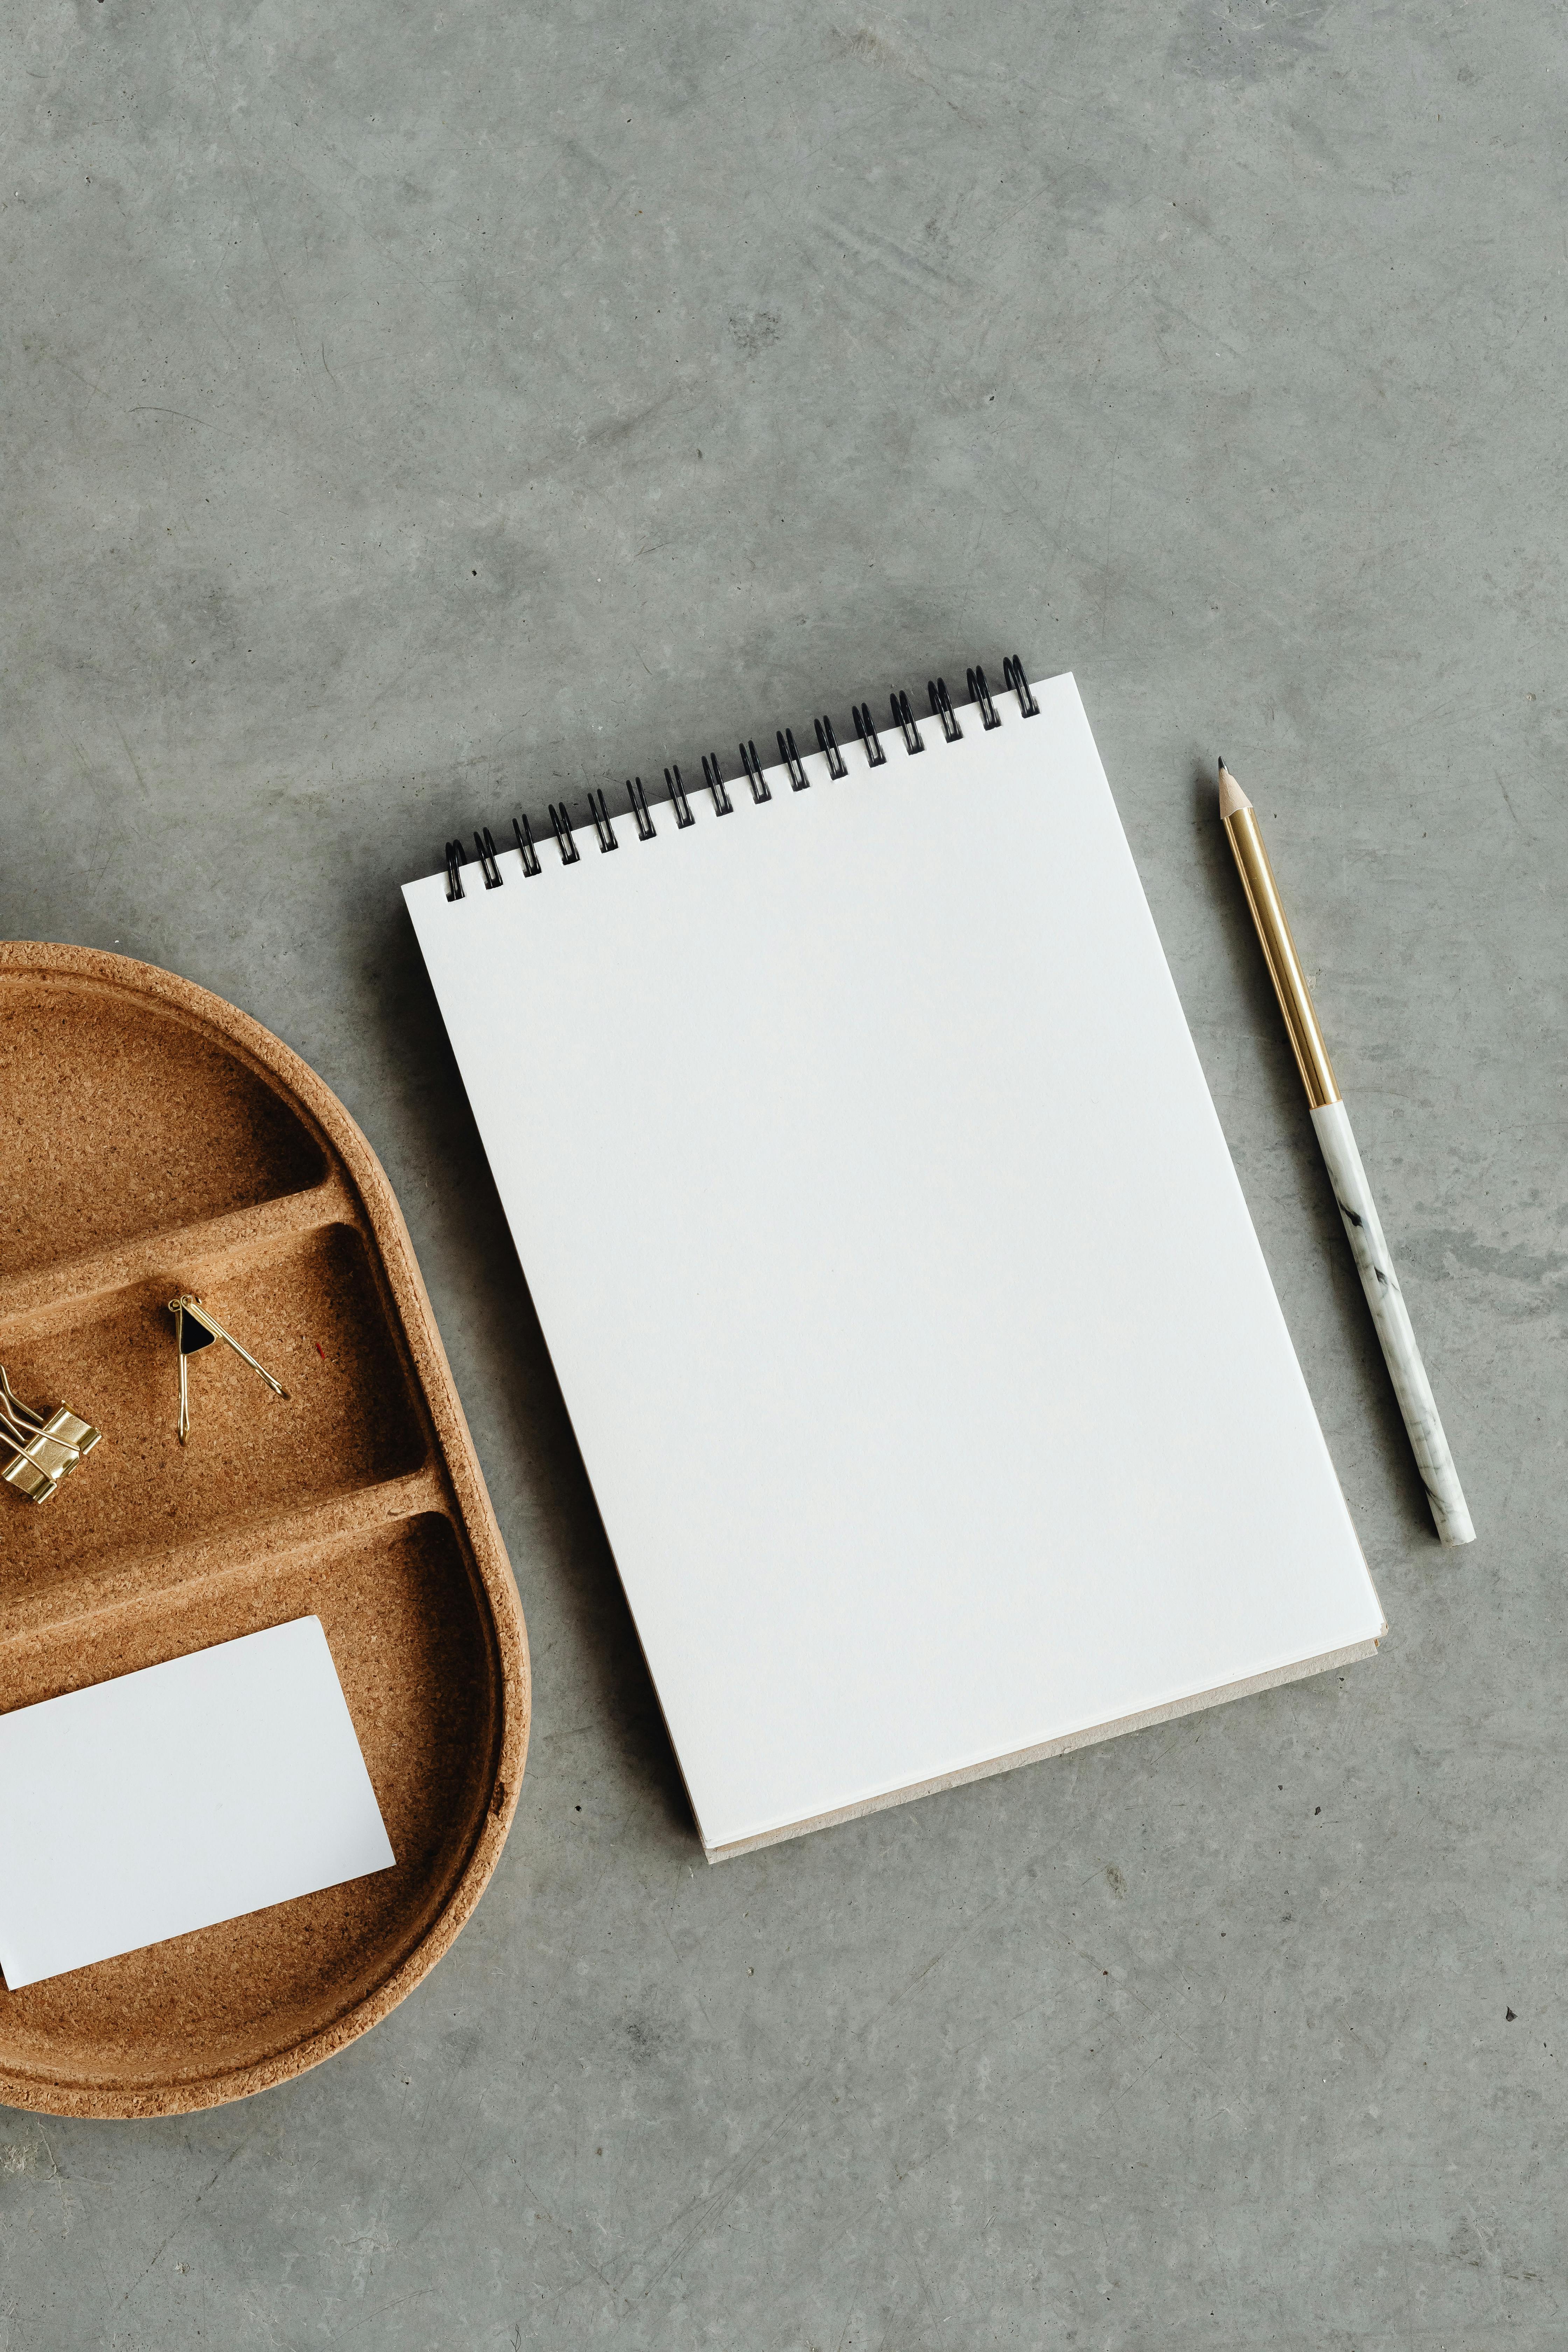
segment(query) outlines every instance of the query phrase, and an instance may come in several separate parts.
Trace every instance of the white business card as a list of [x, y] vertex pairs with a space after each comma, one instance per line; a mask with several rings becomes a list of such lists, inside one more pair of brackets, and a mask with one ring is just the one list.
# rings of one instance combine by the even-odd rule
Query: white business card
[[393, 1866], [395, 1859], [321, 1624], [312, 1615], [0, 1716], [0, 1967], [10, 1990]]

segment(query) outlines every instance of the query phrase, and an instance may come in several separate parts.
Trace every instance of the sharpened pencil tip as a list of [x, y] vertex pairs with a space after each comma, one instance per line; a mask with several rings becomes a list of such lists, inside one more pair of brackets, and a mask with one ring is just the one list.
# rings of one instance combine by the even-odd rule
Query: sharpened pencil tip
[[1251, 803], [1226, 766], [1222, 756], [1218, 763], [1218, 783], [1219, 813], [1223, 821], [1226, 821], [1239, 811], [1249, 808]]

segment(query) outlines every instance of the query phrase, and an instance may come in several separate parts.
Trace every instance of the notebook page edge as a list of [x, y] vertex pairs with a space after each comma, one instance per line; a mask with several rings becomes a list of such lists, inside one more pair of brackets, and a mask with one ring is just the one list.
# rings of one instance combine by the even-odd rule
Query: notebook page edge
[[1156, 1706], [1122, 1717], [1083, 1727], [1020, 1750], [981, 1760], [933, 1777], [874, 1794], [833, 1811], [770, 1828], [714, 1846], [702, 1842], [705, 1859], [712, 1865], [937, 1793], [1039, 1762], [1363, 1661], [1376, 1654], [1388, 1628], [1384, 1622], [1381, 1633], [1310, 1659], [1299, 1661]]

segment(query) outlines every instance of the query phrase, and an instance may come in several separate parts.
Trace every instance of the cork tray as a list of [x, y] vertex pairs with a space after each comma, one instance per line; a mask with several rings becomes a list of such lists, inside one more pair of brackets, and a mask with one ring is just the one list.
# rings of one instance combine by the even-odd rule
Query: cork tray
[[[0, 1713], [310, 1612], [321, 1619], [396, 1858], [396, 1868], [0, 1996], [0, 2101], [53, 2113], [120, 2117], [189, 2111], [267, 2087], [319, 2062], [376, 2021], [436, 1963], [472, 1909], [499, 1856], [516, 1803], [530, 1722], [527, 1642], [516, 1590], [403, 1220], [384, 1175], [350, 1116], [300, 1058], [243, 1013], [177, 977], [121, 957], [69, 947], [0, 942], [0, 1356], [20, 1397], [49, 1410], [63, 1401], [103, 1431], [102, 1442], [42, 1506], [0, 1485]], [[285, 1404], [222, 1345], [191, 1358], [191, 1442], [177, 1444], [178, 1370], [169, 1298], [195, 1293], [291, 1391]]]

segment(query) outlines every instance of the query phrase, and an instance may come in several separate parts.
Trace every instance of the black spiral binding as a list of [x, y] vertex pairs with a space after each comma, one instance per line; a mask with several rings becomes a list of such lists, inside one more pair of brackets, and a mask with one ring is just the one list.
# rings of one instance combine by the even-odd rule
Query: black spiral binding
[[928, 681], [928, 693], [932, 715], [940, 719], [943, 729], [946, 740], [950, 743], [962, 740], [963, 730], [951, 704], [945, 681], [940, 677], [933, 681]]
[[912, 714], [908, 693], [902, 691], [889, 695], [893, 722], [901, 730], [907, 751], [911, 757], [924, 751], [923, 741]]
[[716, 814], [721, 816], [732, 813], [732, 805], [721, 776], [717, 753], [702, 757], [704, 781], [712, 796]]
[[863, 704], [853, 710], [857, 730], [869, 766], [876, 767], [885, 764], [886, 757], [871, 717], [868, 705]]
[[563, 801], [559, 806], [552, 803], [549, 806], [550, 817], [563, 866], [579, 862], [580, 855], [573, 836], [573, 831], [566, 805]]
[[670, 767], [665, 769], [666, 782], [670, 793], [671, 802], [676, 811], [678, 827], [683, 829], [694, 824], [695, 819], [682, 786], [679, 766], [676, 764], [673, 769], [673, 780]]
[[1039, 707], [1027, 683], [1021, 659], [1015, 655], [1004, 658], [1004, 678], [1005, 687], [1016, 693], [1019, 701], [1021, 715], [1026, 718], [1039, 715]]
[[[899, 689], [889, 693], [891, 724], [899, 730], [907, 757], [919, 756], [927, 748], [906, 690]], [[942, 677], [927, 680], [930, 710], [949, 744], [962, 740], [963, 732]], [[1008, 655], [1002, 663], [1003, 689], [1016, 697], [1022, 719], [1041, 715], [1019, 656]], [[830, 779], [842, 782], [849, 773], [830, 718], [825, 714], [815, 719], [816, 743]], [[986, 732], [1005, 724], [982, 667], [977, 665], [965, 672], [969, 694]], [[867, 702], [851, 707], [857, 735], [869, 769], [886, 766], [887, 755]], [[754, 804], [761, 806], [773, 799], [754, 739], [744, 739], [739, 745], [740, 760]], [[551, 824], [563, 866], [581, 862], [566, 801], [548, 805]], [[501, 887], [504, 880], [491, 831], [484, 826], [474, 834], [475, 854], [486, 891]], [[597, 788], [588, 791], [588, 812], [602, 855], [619, 846], [605, 792]], [[795, 793], [810, 788], [811, 781], [791, 729], [777, 730], [778, 752]], [[640, 774], [626, 782], [629, 814], [643, 843], [658, 837]], [[543, 870], [528, 817], [513, 816], [512, 826], [523, 877], [535, 878]], [[718, 816], [732, 814], [735, 807], [722, 778], [717, 754], [701, 755], [703, 780]], [[463, 868], [468, 858], [460, 838], [445, 844], [446, 896], [449, 903], [464, 899]], [[678, 830], [689, 828], [697, 822], [678, 766], [672, 762], [664, 772]]]
[[755, 804], [769, 802], [773, 796], [763, 778], [762, 764], [758, 756], [754, 740], [740, 743], [740, 754]]
[[631, 811], [637, 824], [639, 838], [645, 842], [656, 838], [656, 828], [648, 810], [642, 781], [639, 775], [626, 784]]
[[977, 667], [967, 671], [967, 684], [972, 699], [977, 703], [981, 710], [984, 730], [990, 730], [999, 727], [1002, 722], [989, 691], [984, 670]]
[[808, 788], [810, 782], [797, 751], [792, 730], [786, 730], [777, 732], [776, 739], [781, 758], [786, 763], [793, 790], [798, 792]]
[[604, 792], [590, 790], [588, 796], [590, 814], [602, 854], [616, 850], [618, 844], [609, 817]]

